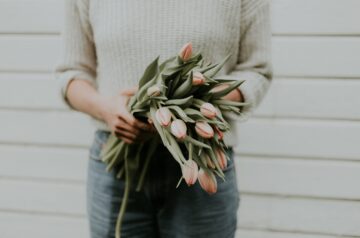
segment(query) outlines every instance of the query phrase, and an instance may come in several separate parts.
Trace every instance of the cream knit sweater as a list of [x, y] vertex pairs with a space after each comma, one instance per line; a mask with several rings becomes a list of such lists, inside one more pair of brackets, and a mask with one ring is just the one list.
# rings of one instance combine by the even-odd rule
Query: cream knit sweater
[[[271, 37], [269, 13], [269, 0], [120, 0], [66, 0], [65, 7], [65, 22], [63, 32], [63, 54], [55, 70], [55, 74], [60, 86], [61, 97], [69, 109], [75, 110], [68, 102], [66, 96], [67, 87], [70, 81], [75, 78], [90, 81], [96, 87], [100, 94], [109, 95], [115, 95], [122, 89], [137, 85], [138, 81], [147, 65], [158, 55], [163, 60], [178, 53], [179, 49], [187, 42], [192, 42], [194, 51], [200, 51], [206, 60], [212, 62], [220, 62], [228, 53], [232, 52], [232, 57], [217, 75], [246, 81], [239, 87], [246, 101], [252, 104], [243, 109], [244, 115], [241, 119], [247, 119], [264, 96], [270, 84], [272, 76], [270, 57], [270, 41]], [[236, 145], [237, 141], [235, 125], [233, 116], [231, 123], [233, 127], [232, 132], [225, 136], [225, 142], [231, 145]], [[105, 123], [94, 118], [90, 118], [97, 129], [110, 130]]]

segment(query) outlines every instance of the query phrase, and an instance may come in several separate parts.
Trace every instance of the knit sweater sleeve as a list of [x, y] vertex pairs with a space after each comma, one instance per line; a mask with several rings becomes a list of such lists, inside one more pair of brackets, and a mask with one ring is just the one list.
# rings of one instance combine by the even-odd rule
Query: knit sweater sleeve
[[58, 82], [60, 97], [68, 109], [75, 110], [71, 105], [66, 97], [68, 86], [71, 80], [76, 79], [86, 80], [96, 87], [96, 59], [95, 48], [93, 40], [92, 31], [89, 21], [88, 13], [89, 5], [88, 0], [65, 0], [65, 15], [62, 33], [62, 55], [55, 69], [55, 77]]
[[243, 0], [241, 14], [241, 33], [239, 45], [239, 54], [237, 59], [237, 63], [229, 75], [245, 82], [240, 85], [239, 88], [243, 95], [245, 102], [250, 103], [242, 109], [242, 117], [235, 117], [235, 119], [246, 120], [251, 116], [254, 110], [262, 100], [268, 89], [272, 80], [271, 49], [270, 9], [270, 5], [269, 0]]

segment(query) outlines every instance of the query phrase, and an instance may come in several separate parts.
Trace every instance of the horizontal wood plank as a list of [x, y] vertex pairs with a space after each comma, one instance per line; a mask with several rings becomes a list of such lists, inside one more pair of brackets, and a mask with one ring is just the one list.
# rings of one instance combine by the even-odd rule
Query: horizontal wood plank
[[356, 77], [360, 76], [360, 38], [354, 37], [275, 37], [273, 41], [273, 62], [275, 75], [282, 76], [313, 77]]
[[357, 237], [360, 233], [360, 227], [356, 225], [360, 219], [360, 202], [322, 200], [297, 198], [275, 197], [261, 196], [243, 195], [239, 211], [239, 226], [245, 228], [275, 230], [293, 232], [299, 232], [327, 234], [337, 236], [352, 236]]
[[88, 147], [93, 139], [95, 129], [92, 124], [89, 117], [78, 112], [40, 111], [35, 112], [29, 111], [22, 111], [0, 110], [0, 117], [2, 121], [0, 127], [2, 132], [0, 135], [0, 142], [10, 143], [31, 144], [59, 145], [64, 146], [84, 146]]
[[[355, 53], [360, 51], [360, 39], [351, 37], [339, 37], [335, 38], [327, 37], [275, 37], [273, 41], [273, 60], [275, 75], [281, 76], [312, 77], [360, 77], [360, 54]], [[52, 72], [55, 68], [60, 59], [61, 48], [61, 38], [56, 36], [26, 36], [22, 35], [12, 36], [4, 35], [0, 37], [0, 51], [3, 52], [0, 56], [0, 71], [23, 72], [33, 71], [46, 72]]]
[[298, 79], [276, 78], [273, 82], [264, 100], [256, 112], [256, 115], [261, 116], [286, 117], [313, 118], [342, 119], [356, 120], [360, 119], [360, 111], [353, 109], [360, 107], [360, 94], [358, 93], [360, 89], [360, 80], [352, 79], [324, 79], [302, 78]]
[[0, 212], [0, 234], [1, 238], [17, 238], [21, 237], [36, 238], [62, 238], [66, 237], [89, 238], [88, 226], [85, 218], [62, 217], [50, 216], [35, 214], [24, 214], [8, 213]]
[[89, 153], [87, 149], [69, 148], [45, 147], [14, 145], [0, 145], [0, 177], [34, 179], [38, 180], [43, 179], [44, 181], [49, 180], [85, 181], [86, 177], [86, 172]]
[[360, 162], [355, 162], [308, 160], [289, 158], [278, 159], [272, 158], [251, 157], [239, 156], [236, 158], [237, 167], [238, 183], [241, 190], [251, 193], [287, 195], [297, 196], [322, 197], [338, 199], [347, 199], [360, 200], [360, 190], [357, 185], [360, 178]]
[[342, 0], [341, 3], [337, 0], [272, 0], [272, 17], [273, 33], [290, 35], [288, 34], [325, 35], [360, 35], [360, 24], [355, 24], [356, 22], [360, 22], [360, 17], [357, 10], [360, 9], [360, 2], [357, 0]]
[[357, 140], [360, 130], [360, 123], [356, 122], [330, 121], [274, 119], [257, 119], [253, 118], [247, 122], [238, 124], [238, 146], [236, 149], [239, 154], [246, 155], [246, 154], [257, 155], [283, 156], [312, 158], [312, 157], [328, 159], [342, 159], [359, 160], [360, 150]]
[[338, 236], [331, 236], [315, 234], [302, 234], [300, 233], [282, 232], [268, 231], [254, 230], [238, 229], [237, 233], [236, 234], [236, 238], [335, 238]]
[[61, 39], [59, 36], [35, 35], [0, 35], [0, 71], [7, 71], [14, 72], [12, 71], [27, 72], [52, 72], [55, 68], [60, 56], [61, 50]]
[[29, 212], [42, 212], [75, 215], [84, 215], [86, 203], [85, 196], [85, 187], [81, 184], [38, 182], [34, 181], [18, 180], [0, 179], [0, 189], [3, 193], [0, 197], [0, 210], [13, 210]]
[[59, 0], [0, 0], [0, 33], [32, 33], [30, 34], [39, 33], [59, 33], [61, 29], [63, 21], [64, 13], [63, 2], [65, 1]]
[[4, 108], [21, 109], [66, 109], [66, 108], [62, 101], [60, 91], [60, 84], [56, 80], [54, 74], [34, 74], [24, 73], [22, 74], [0, 74], [0, 107]]

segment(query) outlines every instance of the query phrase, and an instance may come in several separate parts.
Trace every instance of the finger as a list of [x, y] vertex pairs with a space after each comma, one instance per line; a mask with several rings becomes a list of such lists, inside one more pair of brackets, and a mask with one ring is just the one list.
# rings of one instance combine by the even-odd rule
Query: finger
[[125, 136], [121, 133], [115, 132], [115, 134], [117, 137], [118, 138], [122, 140], [126, 143], [128, 144], [132, 144], [136, 141], [132, 139]]
[[121, 128], [116, 128], [116, 133], [122, 136], [132, 140], [136, 140], [137, 137], [138, 136], [128, 131], [120, 129]]
[[121, 130], [126, 131], [132, 134], [136, 135], [140, 134], [140, 130], [137, 128], [130, 125], [125, 121], [121, 118], [119, 118], [119, 122], [115, 125], [115, 128], [117, 128]]
[[147, 131], [151, 130], [151, 125], [146, 123], [142, 122], [134, 117], [132, 114], [127, 111], [121, 115], [123, 120], [129, 124], [130, 126], [135, 127], [139, 129]]

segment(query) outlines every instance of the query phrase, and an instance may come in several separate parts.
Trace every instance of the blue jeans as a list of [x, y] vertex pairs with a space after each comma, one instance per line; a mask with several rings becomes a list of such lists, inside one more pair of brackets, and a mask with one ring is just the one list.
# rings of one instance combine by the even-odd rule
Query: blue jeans
[[[239, 193], [237, 187], [232, 148], [226, 151], [231, 159], [225, 171], [226, 181], [218, 178], [218, 192], [211, 196], [202, 190], [198, 182], [193, 186], [188, 187], [184, 182], [176, 189], [176, 185], [182, 174], [178, 164], [164, 147], [160, 146], [151, 161], [146, 180], [142, 191], [136, 192], [133, 185], [129, 198], [127, 209], [122, 224], [122, 238], [216, 238], [234, 238], [237, 220], [237, 212], [239, 205]], [[121, 203], [124, 190], [124, 180], [115, 178], [115, 172], [106, 173], [106, 166], [100, 159], [100, 151], [110, 132], [97, 130], [90, 151], [90, 156], [88, 168], [87, 189], [87, 210], [90, 227], [91, 238], [107, 238], [114, 237], [116, 221]]]

